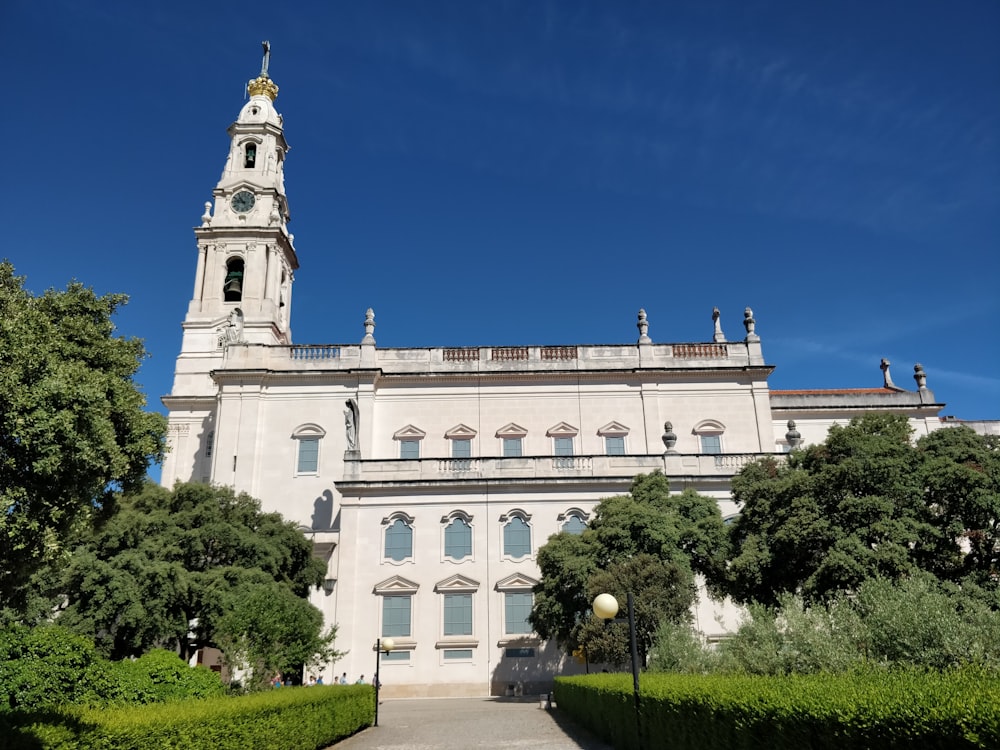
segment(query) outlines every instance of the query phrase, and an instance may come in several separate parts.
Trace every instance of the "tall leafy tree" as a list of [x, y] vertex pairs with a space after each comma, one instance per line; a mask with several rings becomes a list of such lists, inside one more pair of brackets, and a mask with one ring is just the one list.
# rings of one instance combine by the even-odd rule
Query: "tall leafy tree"
[[[227, 488], [197, 483], [178, 484], [171, 491], [148, 483], [139, 494], [123, 497], [119, 511], [96, 531], [73, 553], [64, 582], [68, 603], [59, 622], [93, 638], [102, 652], [115, 659], [140, 655], [153, 646], [166, 646], [186, 657], [199, 647], [220, 644], [220, 624], [241, 604], [262, 592], [273, 598], [277, 589], [292, 597], [305, 600], [311, 588], [323, 582], [324, 564], [312, 556], [311, 544], [295, 526], [275, 513], [262, 513], [258, 500]], [[319, 619], [308, 612], [316, 609], [305, 601], [295, 617], [313, 618], [303, 626], [314, 631], [316, 649], [323, 648]]]
[[0, 261], [0, 605], [8, 614], [23, 615], [30, 592], [28, 581], [41, 567], [60, 558], [67, 538], [96, 514], [112, 511], [119, 493], [138, 489], [151, 462], [162, 460], [166, 422], [161, 415], [144, 411], [146, 401], [133, 379], [146, 353], [141, 340], [116, 336], [112, 317], [128, 298], [120, 294], [99, 295], [76, 281], [63, 291], [49, 290], [37, 297], [24, 288], [24, 278], [15, 276], [12, 264]]
[[907, 419], [901, 415], [873, 414], [854, 419], [847, 427], [833, 426], [825, 442], [792, 453], [784, 465], [769, 458], [748, 466], [733, 481], [733, 497], [742, 504], [742, 515], [732, 527], [728, 590], [737, 601], [775, 605], [783, 593], [799, 594], [808, 602], [824, 599], [841, 591], [855, 591], [864, 581], [876, 577], [897, 580], [924, 569], [945, 580], [958, 580], [974, 572], [985, 582], [997, 571], [998, 476], [996, 443], [965, 428], [940, 430], [913, 444]]
[[592, 600], [599, 593], [612, 593], [624, 608], [628, 591], [633, 593], [636, 602], [639, 649], [645, 655], [661, 620], [679, 621], [685, 619], [695, 596], [694, 574], [702, 574], [714, 588], [725, 569], [726, 535], [716, 501], [689, 490], [671, 495], [668, 479], [659, 472], [634, 478], [629, 495], [604, 498], [595, 509], [593, 522], [579, 536], [564, 532], [552, 536], [537, 554], [543, 580], [536, 586], [531, 622], [536, 632], [546, 638], [554, 638], [565, 650], [585, 649], [590, 660], [619, 664], [629, 661], [628, 641], [621, 630], [608, 629], [591, 615]]

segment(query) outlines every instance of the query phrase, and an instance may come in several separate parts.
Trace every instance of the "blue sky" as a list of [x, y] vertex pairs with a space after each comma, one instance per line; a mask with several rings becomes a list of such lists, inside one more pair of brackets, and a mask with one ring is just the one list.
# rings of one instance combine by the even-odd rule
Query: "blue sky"
[[921, 362], [946, 415], [1000, 419], [1000, 5], [995, 0], [823, 2], [482, 2], [162, 3], [5, 0], [0, 6], [5, 105], [0, 120], [8, 178], [0, 208], [4, 232], [0, 249], [36, 293], [77, 279], [101, 292], [127, 292], [132, 298], [117, 320], [119, 333], [143, 337], [150, 354], [138, 377], [154, 409], [169, 390], [198, 253], [193, 233], [226, 159], [229, 126], [243, 104], [245, 82], [259, 72], [261, 39], [272, 42], [271, 72], [291, 149], [285, 173], [299, 260], [291, 317], [295, 343], [359, 342], [366, 308], [375, 308], [379, 346], [634, 343], [638, 308], [646, 308], [654, 342], [708, 341], [716, 305], [728, 338], [742, 338], [742, 308], [752, 306], [775, 389], [878, 387], [880, 357], [891, 359], [895, 383], [913, 389], [912, 364]]

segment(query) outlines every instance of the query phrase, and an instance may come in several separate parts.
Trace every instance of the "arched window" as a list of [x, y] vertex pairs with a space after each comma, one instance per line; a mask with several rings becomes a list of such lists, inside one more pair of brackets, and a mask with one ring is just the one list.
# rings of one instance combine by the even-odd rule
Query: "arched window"
[[401, 513], [383, 520], [383, 524], [386, 526], [384, 540], [385, 540], [384, 559], [401, 562], [413, 557], [413, 531], [412, 527], [413, 519]]
[[504, 525], [503, 530], [503, 554], [512, 558], [519, 558], [529, 556], [532, 550], [531, 541], [531, 528], [527, 521], [531, 518], [521, 511], [515, 511], [500, 518]]
[[586, 521], [577, 513], [569, 513], [566, 517], [561, 527], [561, 530], [576, 535], [582, 534], [587, 527]]
[[226, 275], [223, 287], [224, 301], [229, 302], [241, 302], [242, 296], [244, 277], [244, 261], [240, 258], [230, 258], [226, 264]]
[[715, 420], [703, 420], [694, 427], [693, 433], [698, 436], [699, 442], [699, 452], [703, 454], [723, 454], [722, 436], [726, 428], [722, 423]]
[[295, 475], [319, 475], [321, 439], [325, 436], [325, 430], [318, 425], [310, 423], [301, 425], [294, 430], [291, 437], [297, 442]]
[[[444, 557], [456, 560], [462, 560], [472, 555], [472, 538], [471, 517], [457, 511], [444, 528]], [[446, 516], [444, 521], [449, 520]]]

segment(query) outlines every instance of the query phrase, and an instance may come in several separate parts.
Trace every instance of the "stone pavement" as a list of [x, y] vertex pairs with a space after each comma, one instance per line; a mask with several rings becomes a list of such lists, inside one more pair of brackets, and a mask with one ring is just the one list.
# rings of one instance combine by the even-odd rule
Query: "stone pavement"
[[538, 700], [502, 698], [424, 699], [386, 700], [379, 707], [379, 726], [369, 728], [332, 746], [327, 750], [484, 750], [504, 748], [530, 748], [534, 750], [613, 750], [606, 744], [574, 725], [556, 709], [546, 710], [540, 708]]

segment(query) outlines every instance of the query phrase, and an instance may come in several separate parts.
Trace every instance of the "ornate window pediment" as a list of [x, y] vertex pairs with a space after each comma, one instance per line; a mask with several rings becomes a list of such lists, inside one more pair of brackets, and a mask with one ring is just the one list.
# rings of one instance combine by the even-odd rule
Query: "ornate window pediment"
[[518, 572], [498, 581], [495, 587], [497, 591], [503, 592], [531, 590], [539, 581], [522, 573]]
[[694, 434], [703, 434], [720, 433], [725, 432], [726, 428], [721, 422], [711, 419], [706, 419], [698, 423], [693, 427], [692, 432]]
[[446, 439], [470, 440], [476, 437], [477, 433], [475, 430], [463, 424], [460, 424], [447, 431], [444, 435]]
[[427, 433], [411, 424], [402, 428], [393, 434], [393, 439], [398, 440], [423, 440]]
[[590, 514], [577, 507], [571, 507], [564, 512], [557, 515], [557, 521], [565, 521], [569, 516], [576, 516], [585, 521], [589, 519]]
[[519, 518], [526, 522], [530, 521], [532, 515], [519, 508], [514, 508], [498, 517], [501, 523], [506, 523], [512, 518]]
[[420, 585], [416, 583], [397, 575], [389, 578], [375, 585], [373, 590], [376, 595], [411, 595], [416, 593]]
[[435, 584], [434, 589], [436, 593], [475, 593], [480, 586], [479, 582], [462, 575], [454, 575]]
[[326, 431], [320, 426], [313, 423], [306, 423], [295, 428], [291, 435], [292, 439], [315, 438], [321, 438], [325, 437]]
[[459, 519], [470, 525], [473, 519], [473, 516], [462, 510], [455, 510], [450, 513], [442, 516], [441, 521], [442, 524], [447, 524], [456, 519]]
[[625, 436], [629, 434], [630, 430], [628, 427], [616, 421], [613, 421], [596, 430], [599, 436]]
[[576, 437], [579, 433], [579, 429], [565, 422], [561, 422], [547, 429], [546, 435], [549, 437]]
[[498, 438], [513, 438], [524, 437], [529, 433], [526, 429], [514, 423], [510, 423], [498, 429], [495, 435]]

